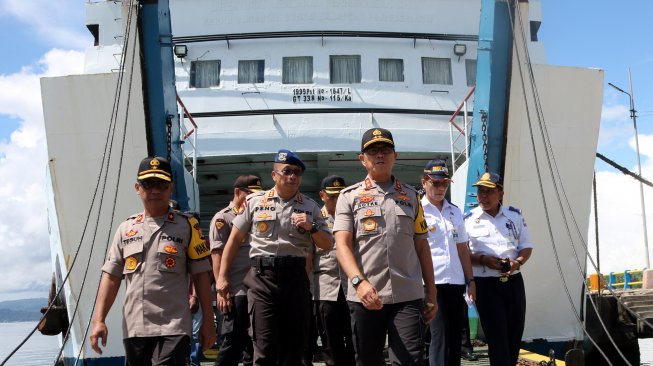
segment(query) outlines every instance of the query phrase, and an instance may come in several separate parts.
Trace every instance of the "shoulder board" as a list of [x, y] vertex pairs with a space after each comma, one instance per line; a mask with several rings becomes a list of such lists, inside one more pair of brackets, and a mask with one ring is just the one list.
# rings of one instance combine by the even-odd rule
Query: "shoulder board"
[[188, 219], [189, 218], [193, 217], [193, 214], [189, 212], [183, 212], [175, 210], [172, 211], [177, 215], [179, 215]]
[[249, 201], [254, 198], [257, 197], [261, 196], [268, 193], [268, 191], [258, 191], [260, 192], [255, 192], [250, 194], [246, 197], [246, 201]]
[[463, 219], [466, 219], [472, 215], [472, 213], [473, 212], [469, 211], [467, 212], [463, 215]]
[[458, 206], [450, 202], [449, 203], [450, 205], [455, 207], [458, 208], [460, 208]]
[[130, 216], [123, 221], [127, 221], [135, 219], [138, 217], [138, 214], [137, 214]]
[[362, 184], [362, 182], [358, 182], [358, 183], [351, 185], [345, 188], [341, 191], [341, 194], [347, 192], [347, 191], [351, 191], [361, 186]]
[[302, 196], [304, 200], [312, 203], [318, 206], [319, 209], [319, 206], [315, 200], [303, 194], [302, 195]]
[[402, 182], [402, 187], [410, 189], [412, 191], [417, 192], [417, 189], [411, 185], [403, 183]]
[[508, 209], [510, 211], [516, 212], [516, 213], [521, 215], [521, 210], [512, 206], [509, 206]]
[[216, 213], [216, 216], [220, 214], [223, 214], [229, 211], [230, 210], [230, 206], [227, 206]]

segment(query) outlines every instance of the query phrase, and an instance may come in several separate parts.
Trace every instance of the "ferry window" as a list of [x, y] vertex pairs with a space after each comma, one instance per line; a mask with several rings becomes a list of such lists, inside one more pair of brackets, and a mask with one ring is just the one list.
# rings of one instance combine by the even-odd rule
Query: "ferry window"
[[264, 83], [264, 76], [265, 60], [240, 60], [238, 66], [238, 84], [247, 83]]
[[313, 56], [307, 56], [305, 57], [282, 57], [282, 84], [309, 84], [313, 83]]
[[193, 88], [206, 88], [214, 86], [219, 86], [220, 80], [220, 74], [221, 60], [208, 60], [206, 61], [192, 61], [190, 68], [190, 79], [189, 86]]
[[403, 59], [379, 59], [379, 81], [400, 82], [404, 82], [404, 68]]
[[451, 62], [450, 58], [435, 58], [423, 57], [422, 62], [423, 84], [437, 84], [452, 85]]
[[360, 55], [330, 55], [330, 84], [353, 83], [361, 83], [361, 60]]
[[465, 59], [465, 72], [467, 75], [467, 86], [472, 86], [476, 85], [476, 60], [471, 60], [467, 59], [466, 61]]

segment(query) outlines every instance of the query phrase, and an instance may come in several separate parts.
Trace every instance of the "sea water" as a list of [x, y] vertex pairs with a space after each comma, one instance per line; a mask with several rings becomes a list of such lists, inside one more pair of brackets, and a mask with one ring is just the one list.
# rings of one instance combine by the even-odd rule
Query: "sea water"
[[[54, 359], [59, 350], [58, 336], [43, 336], [37, 330], [20, 350], [13, 355], [6, 365], [25, 366], [35, 366], [54, 365]], [[36, 326], [36, 322], [18, 322], [14, 323], [0, 323], [0, 363], [27, 335]], [[640, 339], [639, 341], [642, 366], [653, 366], [653, 339]]]

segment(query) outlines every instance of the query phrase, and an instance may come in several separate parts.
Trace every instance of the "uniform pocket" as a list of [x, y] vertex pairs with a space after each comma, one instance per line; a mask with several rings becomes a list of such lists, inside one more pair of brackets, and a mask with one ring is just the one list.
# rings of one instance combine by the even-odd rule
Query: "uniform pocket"
[[252, 231], [255, 236], [262, 238], [273, 238], [276, 233], [276, 225], [277, 221], [276, 212], [272, 211], [259, 211], [254, 214], [252, 222]]
[[394, 211], [397, 217], [398, 226], [397, 227], [397, 231], [403, 234], [412, 236], [414, 233], [414, 216], [413, 209], [410, 207], [398, 205], [399, 206], [395, 206]]
[[157, 250], [158, 264], [158, 271], [175, 273], [180, 272], [184, 269], [185, 265], [183, 254], [184, 249], [182, 245], [174, 242], [160, 242]]
[[123, 274], [130, 274], [138, 270], [141, 266], [143, 259], [143, 242], [137, 243], [132, 243], [123, 248], [124, 265]]
[[362, 207], [356, 211], [356, 217], [358, 229], [357, 228], [358, 235], [374, 235], [380, 233], [380, 225], [382, 222], [382, 216], [380, 207]]

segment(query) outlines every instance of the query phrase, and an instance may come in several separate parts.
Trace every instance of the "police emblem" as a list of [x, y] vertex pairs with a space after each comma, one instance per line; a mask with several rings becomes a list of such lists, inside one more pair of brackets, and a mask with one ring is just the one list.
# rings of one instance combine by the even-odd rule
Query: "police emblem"
[[152, 169], [158, 169], [160, 163], [157, 158], [150, 160], [150, 165]]
[[165, 246], [164, 249], [165, 252], [170, 254], [174, 254], [178, 253], [178, 251], [176, 247], [171, 245], [167, 245], [169, 246]]
[[138, 232], [132, 229], [133, 230], [131, 230], [128, 232], [126, 234], [127, 237], [132, 237], [138, 233]]
[[133, 270], [137, 267], [138, 263], [137, 259], [135, 257], [131, 256], [125, 259], [125, 266], [127, 270]]
[[336, 180], [333, 182], [333, 185], [336, 187], [340, 187], [341, 185], [340, 181]]
[[259, 233], [263, 233], [267, 231], [268, 230], [268, 226], [267, 222], [259, 222], [257, 225], [257, 229]]
[[363, 196], [359, 198], [360, 202], [367, 203], [371, 202], [375, 200], [375, 198], [376, 197], [367, 195], [368, 196]]
[[168, 268], [172, 268], [176, 265], [176, 261], [174, 258], [170, 257], [169, 257], [164, 260], [165, 267], [166, 266]]
[[261, 186], [262, 185], [260, 180], [257, 180], [256, 183], [257, 186]]
[[363, 221], [363, 227], [365, 231], [372, 231], [376, 229], [377, 225], [376, 221], [374, 219], [370, 218], [369, 218]]
[[222, 219], [217, 219], [215, 223], [216, 228], [219, 230], [220, 230], [224, 227], [225, 223], [226, 222]]
[[437, 228], [436, 225], [433, 224], [429, 226], [428, 229], [429, 232], [436, 232]]
[[364, 216], [372, 216], [376, 213], [373, 210], [369, 209], [367, 209], [364, 214]]
[[379, 129], [375, 129], [377, 130], [373, 131], [373, 136], [378, 137], [383, 134], [382, 133]]
[[281, 161], [286, 161], [287, 155], [287, 153], [283, 152], [282, 152], [278, 154], [278, 160]]

